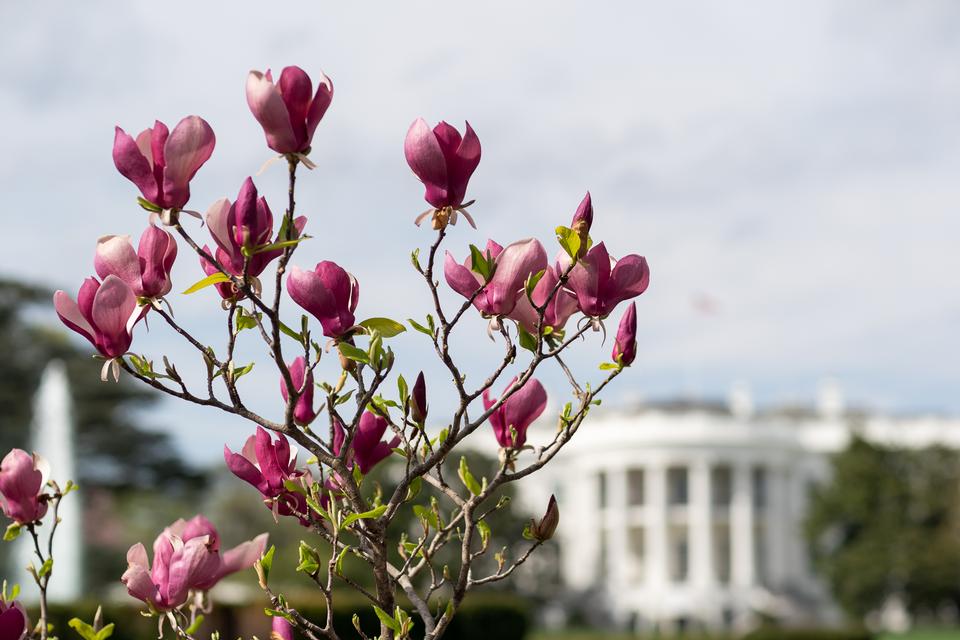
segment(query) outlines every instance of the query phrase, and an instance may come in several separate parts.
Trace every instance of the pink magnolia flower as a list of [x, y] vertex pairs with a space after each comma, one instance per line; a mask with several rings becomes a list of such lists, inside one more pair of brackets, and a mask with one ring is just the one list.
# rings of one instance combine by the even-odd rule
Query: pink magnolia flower
[[[542, 324], [543, 328], [549, 327], [555, 331], [561, 330], [571, 315], [577, 311], [577, 303], [576, 298], [572, 293], [561, 287], [556, 292], [546, 306]], [[524, 291], [519, 296], [515, 307], [508, 317], [517, 321], [529, 333], [537, 335], [538, 314]], [[532, 292], [532, 300], [538, 307], [544, 304], [559, 282], [559, 274], [556, 266], [548, 266]]]
[[355, 278], [334, 262], [324, 261], [317, 264], [312, 272], [293, 266], [287, 280], [287, 290], [292, 299], [300, 306], [313, 315], [321, 323], [324, 335], [330, 338], [340, 338], [349, 332], [355, 325], [355, 312], [359, 298], [359, 284]]
[[[282, 254], [283, 249], [259, 250], [273, 242], [273, 215], [264, 197], [260, 197], [252, 180], [249, 176], [244, 182], [234, 204], [224, 197], [211, 205], [206, 214], [207, 225], [218, 248], [215, 257], [232, 275], [240, 276], [244, 274], [245, 252], [249, 255], [248, 275], [255, 277], [260, 275], [269, 263]], [[293, 238], [299, 237], [307, 221], [302, 215], [294, 220]], [[276, 241], [282, 240], [278, 235]]]
[[259, 426], [255, 435], [249, 437], [240, 453], [234, 453], [225, 445], [224, 450], [224, 459], [232, 473], [253, 486], [262, 494], [265, 503], [280, 515], [307, 514], [306, 498], [301, 494], [287, 489], [285, 483], [289, 480], [297, 481], [301, 478], [309, 475], [309, 471], [297, 469], [297, 452], [291, 449], [285, 436], [278, 434], [276, 441], [272, 441], [268, 432]]
[[[491, 413], [489, 419], [494, 431], [495, 437], [502, 448], [515, 448], [522, 447], [526, 441], [526, 433], [529, 426], [542, 414], [546, 407], [547, 397], [546, 391], [538, 380], [531, 378], [518, 390], [504, 401], [502, 405]], [[491, 398], [488, 388], [483, 395], [483, 403], [486, 411], [490, 409], [498, 402]], [[507, 386], [504, 393], [513, 387], [518, 378], [516, 376]], [[517, 434], [514, 441], [512, 430]]]
[[160, 534], [155, 541], [153, 563], [151, 568], [144, 544], [138, 543], [131, 547], [127, 554], [128, 567], [121, 579], [130, 595], [150, 605], [158, 611], [172, 610], [184, 604], [191, 590], [207, 591], [228, 575], [252, 567], [264, 552], [268, 537], [266, 533], [221, 554], [219, 535], [211, 523], [200, 514], [188, 521], [178, 520]]
[[636, 340], [637, 332], [636, 303], [632, 302], [621, 319], [616, 337], [612, 354], [613, 361], [628, 367], [635, 359], [637, 351], [637, 344]]
[[189, 183], [199, 169], [210, 157], [215, 145], [215, 136], [209, 124], [198, 116], [188, 116], [180, 121], [171, 133], [162, 122], [156, 121], [154, 127], [141, 132], [135, 140], [120, 127], [116, 127], [113, 154], [114, 163], [121, 174], [135, 184], [140, 190], [144, 199], [162, 209], [178, 210], [184, 207], [190, 196]]
[[[610, 314], [619, 303], [642, 294], [647, 289], [649, 282], [649, 268], [645, 258], [637, 255], [628, 255], [618, 261], [610, 257], [603, 243], [599, 243], [588, 251], [577, 263], [571, 271], [568, 278], [568, 285], [576, 295], [579, 308], [585, 315], [596, 318], [603, 318]], [[563, 254], [561, 258], [561, 270], [570, 264], [570, 258]]]
[[294, 640], [293, 628], [290, 622], [281, 616], [272, 616], [271, 627], [270, 640]]
[[314, 132], [332, 101], [333, 93], [332, 81], [320, 72], [320, 82], [314, 95], [310, 77], [300, 67], [290, 66], [282, 69], [278, 83], [274, 84], [270, 69], [263, 73], [251, 69], [246, 82], [246, 95], [249, 108], [264, 130], [268, 146], [280, 154], [297, 153], [304, 154], [309, 152]]
[[17, 601], [7, 602], [0, 597], [0, 639], [5, 640], [23, 640], [27, 635], [30, 628], [29, 619], [21, 604]]
[[[492, 277], [483, 290], [473, 301], [474, 306], [486, 317], [504, 316], [512, 312], [528, 278], [532, 275], [547, 267], [546, 251], [537, 239], [528, 239], [515, 242], [503, 248], [492, 240], [488, 240], [486, 251], [495, 261], [495, 270]], [[471, 270], [473, 259], [469, 256], [463, 265], [458, 264], [452, 255], [447, 251], [444, 266], [444, 275], [449, 286], [468, 300], [483, 284], [483, 277]]]
[[479, 163], [481, 154], [481, 147], [478, 137], [467, 122], [463, 138], [454, 127], [442, 121], [431, 130], [423, 118], [418, 118], [409, 128], [404, 145], [404, 153], [409, 166], [426, 188], [425, 200], [438, 210], [447, 207], [457, 209], [462, 206], [469, 180]]
[[124, 355], [131, 345], [133, 327], [143, 316], [148, 308], [138, 307], [136, 293], [117, 275], [109, 275], [101, 282], [92, 277], [85, 280], [79, 292], [77, 303], [61, 289], [54, 294], [55, 309], [62, 322], [71, 329], [88, 339], [104, 358], [113, 359]]
[[12, 449], [0, 463], [0, 506], [7, 517], [21, 524], [31, 523], [42, 519], [47, 510], [47, 502], [42, 496], [42, 491], [49, 473], [49, 466], [45, 459], [36, 454], [32, 455], [20, 449]]
[[129, 236], [110, 235], [101, 237], [98, 241], [94, 263], [97, 274], [103, 279], [113, 274], [123, 280], [131, 289], [138, 298], [147, 298], [156, 299], [168, 294], [172, 287], [170, 272], [177, 255], [177, 244], [172, 234], [151, 224], [141, 236], [137, 252], [134, 250]]
[[[348, 455], [348, 467], [351, 460], [356, 463], [362, 473], [366, 474], [382, 461], [391, 455], [393, 449], [399, 445], [401, 439], [397, 436], [388, 442], [383, 442], [382, 439], [388, 427], [388, 421], [382, 417], [368, 411], [361, 416], [359, 424], [350, 446], [350, 451]], [[333, 448], [335, 454], [339, 455], [345, 440], [345, 435], [342, 425], [335, 421], [335, 428]]]
[[[311, 423], [316, 418], [316, 413], [313, 407], [314, 385], [313, 372], [307, 369], [304, 357], [300, 356], [290, 363], [288, 368], [292, 382], [297, 390], [302, 388], [303, 392], [298, 399], [294, 409], [294, 419], [297, 424], [305, 426]], [[284, 402], [288, 402], [288, 389], [285, 381], [281, 375], [281, 392]]]

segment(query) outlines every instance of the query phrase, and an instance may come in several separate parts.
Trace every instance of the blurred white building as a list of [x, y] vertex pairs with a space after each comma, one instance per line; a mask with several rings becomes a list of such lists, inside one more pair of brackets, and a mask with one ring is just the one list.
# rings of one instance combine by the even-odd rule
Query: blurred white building
[[[844, 449], [855, 430], [874, 441], [910, 447], [939, 443], [960, 448], [960, 420], [937, 417], [883, 417], [846, 411], [837, 385], [823, 384], [815, 408], [755, 412], [747, 388], [736, 387], [727, 404], [678, 403], [650, 405], [630, 413], [597, 412], [552, 463], [520, 484], [521, 499], [531, 513], [542, 512], [551, 493], [556, 494], [561, 512], [559, 570], [570, 605], [605, 615], [617, 624], [642, 630], [741, 629], [755, 624], [762, 615], [798, 624], [831, 622], [839, 615], [822, 584], [813, 575], [801, 528], [811, 485], [825, 479], [829, 471], [828, 455]], [[527, 438], [533, 444], [548, 442], [556, 425], [538, 424]]]

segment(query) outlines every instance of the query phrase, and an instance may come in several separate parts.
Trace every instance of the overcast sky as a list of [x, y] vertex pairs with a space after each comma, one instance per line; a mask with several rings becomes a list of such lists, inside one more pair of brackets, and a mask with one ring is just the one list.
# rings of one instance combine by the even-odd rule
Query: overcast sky
[[[894, 411], [960, 411], [960, 288], [960, 217], [960, 40], [960, 6], [953, 2], [653, 3], [490, 2], [288, 3], [282, 10], [261, 3], [161, 2], [2, 3], [0, 47], [7, 80], [0, 84], [0, 183], [4, 236], [0, 273], [75, 291], [91, 269], [95, 238], [106, 233], [140, 235], [147, 217], [135, 204], [136, 189], [117, 173], [110, 158], [114, 124], [134, 134], [159, 119], [172, 126], [187, 113], [204, 116], [217, 132], [217, 149], [193, 182], [191, 206], [203, 210], [219, 196], [235, 197], [242, 181], [271, 157], [242, 93], [247, 70], [295, 65], [331, 76], [337, 92], [313, 144], [317, 170], [300, 176], [298, 201], [313, 236], [294, 261], [305, 267], [332, 258], [361, 280], [360, 316], [423, 317], [427, 297], [407, 259], [412, 248], [426, 245], [432, 234], [411, 224], [424, 207], [421, 187], [402, 159], [403, 136], [414, 117], [472, 123], [483, 144], [483, 158], [468, 191], [480, 231], [456, 226], [447, 247], [462, 259], [468, 243], [538, 236], [553, 254], [552, 228], [567, 222], [587, 188], [595, 198], [594, 234], [616, 256], [638, 252], [650, 261], [653, 284], [637, 302], [641, 339], [637, 364], [607, 397], [612, 405], [668, 395], [722, 397], [734, 381], [747, 381], [760, 404], [809, 400], [823, 377], [838, 378], [850, 403]], [[197, 460], [217, 458], [221, 442], [240, 443], [249, 428], [216, 413], [168, 405], [165, 413], [144, 419], [171, 427]], [[395, 341], [408, 379], [426, 369], [436, 412], [448, 407], [442, 370], [431, 362], [424, 335], [410, 333]], [[216, 345], [223, 316], [212, 291], [170, 297], [180, 319]], [[500, 354], [478, 319], [464, 327], [457, 351], [477, 378]], [[174, 356], [183, 371], [200, 365], [193, 356], [156, 322], [138, 330], [135, 350]], [[259, 409], [278, 413], [276, 378], [264, 360], [245, 384]], [[284, 209], [285, 171], [277, 164], [255, 180], [278, 214]], [[572, 360], [590, 377], [611, 348], [592, 335]], [[177, 292], [203, 276], [183, 246], [175, 272]], [[557, 405], [565, 392], [556, 373], [543, 374]]]

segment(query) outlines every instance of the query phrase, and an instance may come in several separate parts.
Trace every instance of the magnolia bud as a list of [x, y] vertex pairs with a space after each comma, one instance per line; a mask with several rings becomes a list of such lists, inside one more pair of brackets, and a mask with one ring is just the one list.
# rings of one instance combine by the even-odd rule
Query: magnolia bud
[[589, 233], [592, 225], [593, 217], [593, 212], [591, 196], [588, 191], [579, 205], [571, 223], [571, 229], [578, 234], [580, 242], [580, 247], [576, 258], [582, 257], [587, 252], [588, 246]]
[[414, 421], [420, 424], [425, 422], [428, 412], [425, 382], [423, 372], [420, 372], [418, 376], [409, 399], [409, 406], [410, 414]]
[[530, 532], [533, 538], [540, 541], [546, 541], [552, 538], [559, 523], [559, 512], [555, 496], [551, 495], [546, 512], [542, 518], [538, 521], [531, 519]]

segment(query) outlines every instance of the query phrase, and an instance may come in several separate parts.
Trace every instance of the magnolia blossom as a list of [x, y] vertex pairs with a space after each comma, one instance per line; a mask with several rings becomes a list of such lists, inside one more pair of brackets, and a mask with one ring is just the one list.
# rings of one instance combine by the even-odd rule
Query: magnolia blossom
[[[212, 237], [218, 248], [214, 257], [227, 271], [236, 276], [243, 276], [246, 262], [246, 274], [255, 277], [260, 275], [269, 263], [283, 253], [283, 249], [261, 250], [275, 241], [272, 238], [274, 221], [272, 213], [264, 197], [260, 197], [252, 180], [249, 176], [244, 182], [234, 204], [227, 197], [216, 201], [206, 212], [206, 221]], [[291, 239], [299, 237], [308, 219], [302, 216], [295, 219]], [[288, 239], [277, 236], [276, 241]]]
[[[442, 121], [431, 130], [429, 126], [422, 118], [418, 118], [409, 128], [404, 145], [404, 153], [409, 166], [426, 188], [424, 199], [436, 209], [461, 209], [469, 180], [479, 163], [481, 154], [480, 142], [475, 133], [467, 122], [463, 138], [454, 127]], [[464, 212], [471, 225], [475, 226], [472, 219]], [[455, 223], [455, 217], [451, 217], [451, 222]], [[421, 223], [424, 215], [416, 223]]]
[[[397, 436], [388, 442], [383, 442], [382, 439], [388, 427], [388, 421], [383, 417], [368, 411], [362, 415], [350, 446], [350, 450], [347, 456], [348, 467], [354, 461], [362, 473], [366, 474], [382, 461], [391, 455], [394, 448], [399, 445], [401, 439]], [[335, 455], [339, 455], [345, 441], [345, 434], [342, 426], [338, 421], [334, 423], [334, 434], [333, 451]]]
[[46, 460], [37, 454], [32, 455], [20, 449], [12, 449], [0, 463], [0, 506], [7, 517], [20, 524], [32, 523], [41, 520], [47, 511], [47, 503], [42, 493], [43, 488], [49, 475], [49, 466]]
[[320, 79], [315, 95], [309, 77], [300, 67], [288, 66], [281, 71], [279, 82], [274, 84], [270, 69], [263, 73], [252, 69], [247, 77], [246, 96], [249, 108], [264, 130], [268, 146], [281, 154], [295, 153], [304, 154], [309, 152], [314, 132], [332, 101], [333, 87], [331, 80], [321, 72]]
[[[304, 357], [300, 356], [287, 366], [293, 384], [296, 390], [304, 389], [302, 393], [297, 400], [294, 410], [294, 419], [297, 424], [305, 426], [311, 423], [316, 418], [316, 413], [313, 407], [314, 385], [313, 371], [307, 369]], [[281, 392], [284, 402], [288, 402], [288, 389], [285, 381], [281, 375]]]
[[530, 525], [528, 531], [533, 538], [540, 541], [546, 541], [552, 538], [556, 530], [559, 523], [559, 511], [555, 495], [551, 495], [548, 505], [543, 517], [539, 520], [531, 519]]
[[85, 280], [79, 292], [76, 302], [61, 289], [54, 293], [55, 311], [66, 326], [88, 339], [102, 356], [108, 359], [100, 377], [105, 380], [109, 364], [114, 364], [114, 377], [119, 376], [115, 359], [125, 354], [131, 345], [133, 327], [147, 311], [148, 307], [138, 307], [136, 293], [117, 275], [109, 275], [101, 282], [92, 277]]
[[224, 450], [224, 459], [229, 469], [238, 477], [255, 487], [262, 495], [265, 503], [280, 515], [306, 515], [307, 509], [305, 497], [300, 493], [288, 489], [285, 483], [289, 480], [298, 481], [310, 473], [305, 470], [297, 469], [297, 452], [291, 449], [285, 436], [278, 434], [276, 441], [272, 441], [270, 435], [262, 427], [258, 427], [255, 435], [249, 437], [240, 453], [234, 453], [225, 445]]
[[0, 639], [5, 640], [21, 640], [25, 638], [30, 628], [29, 619], [21, 604], [17, 601], [7, 602], [0, 597]]
[[154, 542], [152, 568], [144, 544], [138, 543], [130, 548], [127, 554], [128, 567], [121, 579], [130, 595], [146, 603], [157, 611], [169, 611], [186, 603], [190, 590], [207, 591], [227, 575], [252, 567], [263, 554], [269, 536], [265, 533], [221, 554], [219, 535], [211, 523], [199, 514], [189, 521], [179, 520], [163, 531]]
[[355, 278], [334, 262], [324, 261], [317, 264], [312, 272], [293, 266], [287, 279], [287, 291], [294, 301], [320, 321], [324, 335], [330, 338], [340, 338], [349, 332], [355, 325], [355, 312], [359, 298], [359, 284]]
[[[603, 318], [610, 314], [619, 303], [642, 294], [647, 289], [649, 282], [649, 268], [645, 258], [637, 255], [628, 255], [618, 261], [610, 257], [603, 243], [599, 243], [588, 251], [577, 263], [570, 272], [568, 279], [568, 285], [576, 295], [579, 308], [585, 315], [596, 318]], [[559, 270], [564, 270], [570, 263], [569, 257], [562, 255]]]
[[484, 286], [484, 278], [473, 269], [472, 257], [468, 257], [462, 266], [448, 251], [445, 256], [444, 269], [445, 279], [450, 287], [466, 298], [471, 298], [481, 286], [483, 290], [473, 299], [473, 304], [484, 316], [491, 317], [503, 316], [512, 312], [528, 278], [547, 267], [546, 251], [537, 239], [526, 239], [509, 244], [505, 249], [492, 240], [488, 240], [486, 250], [488, 257], [493, 259], [495, 269], [490, 281]]
[[94, 263], [97, 274], [103, 279], [113, 274], [123, 280], [131, 289], [138, 298], [156, 299], [168, 294], [172, 287], [170, 272], [177, 254], [177, 244], [171, 233], [150, 224], [141, 236], [137, 252], [134, 250], [129, 236], [108, 235], [98, 239]]
[[615, 341], [612, 353], [613, 360], [625, 366], [632, 364], [635, 359], [637, 351], [637, 344], [636, 340], [637, 330], [636, 305], [634, 301], [629, 306], [621, 319]]
[[[547, 400], [546, 391], [538, 380], [531, 378], [489, 415], [489, 419], [498, 442], [502, 448], [519, 448], [525, 444], [527, 428], [545, 411]], [[498, 402], [491, 398], [489, 389], [483, 393], [483, 402], [485, 410], [489, 410]], [[507, 386], [504, 394], [512, 388], [519, 378], [515, 377]]]
[[198, 116], [188, 116], [180, 121], [171, 133], [162, 122], [156, 121], [152, 129], [148, 128], [139, 134], [135, 140], [120, 127], [116, 127], [113, 154], [114, 163], [121, 174], [134, 183], [140, 190], [145, 200], [164, 210], [178, 210], [184, 207], [190, 196], [189, 183], [199, 169], [210, 157], [215, 145], [215, 136], [209, 124]]
[[293, 625], [287, 620], [280, 616], [273, 616], [271, 619], [271, 627], [270, 640], [294, 640]]
[[[571, 292], [561, 287], [557, 288], [559, 281], [559, 274], [556, 266], [548, 266], [532, 292], [533, 303], [540, 307], [544, 305], [550, 295], [554, 294], [545, 307], [542, 323], [542, 328], [550, 327], [554, 332], [562, 329], [571, 315], [578, 310], [576, 298]], [[529, 333], [537, 335], [538, 313], [524, 292], [518, 298], [515, 307], [508, 317], [517, 321]]]

